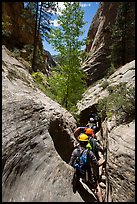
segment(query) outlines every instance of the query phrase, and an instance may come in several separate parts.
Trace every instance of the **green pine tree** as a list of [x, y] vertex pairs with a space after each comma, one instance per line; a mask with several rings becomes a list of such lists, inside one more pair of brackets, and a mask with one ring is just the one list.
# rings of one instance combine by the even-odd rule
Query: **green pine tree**
[[32, 69], [35, 73], [37, 70], [37, 58], [38, 52], [39, 40], [40, 38], [43, 39], [45, 38], [47, 41], [50, 31], [50, 23], [51, 17], [53, 13], [53, 11], [56, 12], [57, 3], [55, 2], [26, 2], [25, 4], [25, 8], [31, 11], [30, 15], [34, 14], [33, 15], [35, 20], [34, 37], [34, 45], [32, 61]]
[[64, 2], [65, 8], [61, 13], [61, 14], [57, 19], [60, 26], [51, 30], [51, 34], [49, 40], [55, 50], [57, 50], [59, 54], [58, 58], [58, 62], [59, 64], [51, 78], [49, 80], [50, 85], [51, 89], [54, 93], [56, 96], [56, 100], [62, 105], [69, 110], [73, 108], [72, 107], [76, 105], [77, 101], [80, 99], [82, 94], [84, 90], [85, 82], [85, 74], [80, 68], [80, 60], [81, 48], [84, 44], [86, 40], [79, 40], [80, 35], [84, 34], [83, 33], [81, 29], [85, 23], [83, 20], [83, 17], [84, 13], [81, 9], [80, 4], [79, 2]]

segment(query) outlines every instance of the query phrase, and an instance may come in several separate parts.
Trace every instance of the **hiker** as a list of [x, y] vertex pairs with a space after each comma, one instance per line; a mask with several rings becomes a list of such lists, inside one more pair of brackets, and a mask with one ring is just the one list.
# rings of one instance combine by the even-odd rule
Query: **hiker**
[[[77, 130], [74, 131], [74, 135], [76, 139], [77, 139], [77, 138], [81, 133], [85, 133], [87, 128], [89, 127], [79, 127], [75, 129]], [[91, 136], [94, 137], [94, 134], [93, 129], [91, 129], [91, 133], [89, 133], [93, 135]]]
[[[95, 191], [97, 198], [99, 202], [102, 202], [102, 194], [101, 189], [99, 185], [99, 167], [100, 165], [92, 151], [87, 149], [86, 146], [87, 145], [89, 140], [87, 135], [83, 133], [84, 134], [82, 134], [78, 136], [78, 140], [80, 145], [75, 148], [72, 153], [69, 163], [75, 170], [72, 183], [73, 185], [73, 192], [76, 193], [77, 187], [78, 181], [79, 183], [80, 178], [82, 178], [82, 181], [88, 185], [91, 189], [95, 189]], [[83, 157], [84, 158], [86, 158], [84, 163]]]
[[92, 113], [89, 114], [89, 121], [91, 117], [92, 118], [93, 118], [96, 123], [98, 120], [98, 118], [97, 114], [92, 112]]
[[95, 133], [99, 130], [99, 126], [97, 121], [92, 117], [90, 118], [89, 119], [89, 120], [86, 126], [89, 128], [92, 128], [94, 130], [94, 134], [97, 134]]
[[90, 118], [86, 126], [93, 129], [95, 132], [97, 129], [97, 122], [93, 119], [95, 118]]
[[77, 127], [75, 131], [74, 130], [74, 135], [76, 139], [77, 139], [77, 138], [80, 134], [85, 132], [85, 128], [88, 128], [86, 127]]
[[94, 136], [91, 130], [91, 128], [87, 128], [85, 132], [87, 135], [89, 139], [89, 142], [87, 148], [91, 149], [95, 155], [98, 161], [100, 159], [99, 152], [103, 153], [101, 154], [104, 155], [104, 152], [107, 150], [105, 148], [103, 149], [100, 144], [99, 141], [95, 138], [95, 134]]
[[100, 151], [103, 155], [105, 151], [106, 150], [102, 148], [98, 140], [97, 139], [95, 134], [94, 133], [93, 129], [85, 127], [79, 127], [74, 131], [74, 135], [76, 139], [77, 139], [80, 134], [83, 133], [87, 134], [89, 138], [90, 144], [88, 143], [87, 149], [88, 148], [93, 151], [93, 152], [95, 155], [98, 161], [100, 159], [99, 152]]
[[100, 128], [99, 127], [99, 119], [97, 115], [98, 114], [92, 113], [89, 114], [89, 119], [87, 125], [86, 126], [93, 129], [94, 131], [94, 133], [95, 135]]

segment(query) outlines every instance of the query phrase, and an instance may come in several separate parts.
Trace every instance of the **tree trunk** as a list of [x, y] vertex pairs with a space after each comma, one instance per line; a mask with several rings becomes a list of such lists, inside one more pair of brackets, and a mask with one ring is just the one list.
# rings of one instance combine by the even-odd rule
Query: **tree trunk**
[[37, 1], [36, 14], [35, 26], [34, 41], [34, 48], [33, 52], [32, 65], [32, 71], [35, 72], [37, 71], [36, 63], [36, 59], [37, 47], [37, 42], [38, 38], [37, 40], [38, 35], [37, 28], [38, 14], [38, 3]]

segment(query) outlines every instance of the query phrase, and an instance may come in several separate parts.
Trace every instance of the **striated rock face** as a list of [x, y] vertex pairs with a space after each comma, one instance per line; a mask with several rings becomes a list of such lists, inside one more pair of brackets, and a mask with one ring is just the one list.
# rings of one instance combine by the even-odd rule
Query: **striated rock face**
[[[135, 202], [135, 121], [128, 122], [125, 124], [117, 124], [113, 116], [112, 119], [102, 123], [102, 130], [97, 133], [97, 137], [102, 141], [106, 137], [108, 145], [107, 148], [107, 155], [108, 175], [112, 190], [111, 199], [115, 202]], [[83, 95], [83, 99], [78, 103], [78, 108], [80, 116], [80, 124], [84, 126], [87, 122], [88, 115], [90, 111], [96, 111], [95, 106], [98, 102], [99, 99], [106, 97], [109, 95], [107, 88], [103, 89], [102, 84], [104, 80], [100, 80], [86, 91]], [[134, 60], [121, 67], [107, 79], [108, 86], [113, 86], [120, 83], [127, 83], [127, 86], [135, 86], [135, 60]]]
[[[97, 81], [93, 86], [89, 87], [87, 91], [83, 94], [83, 97], [81, 101], [77, 104], [78, 110], [78, 114], [80, 114], [80, 123], [83, 123], [81, 124], [86, 125], [88, 121], [86, 120], [88, 120], [87, 116], [90, 111], [96, 111], [95, 106], [95, 104], [97, 104], [99, 100], [100, 99], [101, 99], [108, 96], [109, 93], [107, 89], [109, 85], [110, 86], [114, 86], [117, 85], [121, 83], [127, 83], [127, 86], [135, 86], [135, 60], [132, 61], [121, 67], [115, 72], [106, 80], [104, 79]], [[107, 88], [103, 88], [103, 84], [105, 81], [109, 84], [105, 87]]]
[[74, 194], [72, 190], [71, 180], [73, 175], [73, 168], [66, 164], [69, 160], [72, 149], [72, 142], [73, 132], [76, 127], [76, 122], [72, 115], [70, 114], [57, 103], [48, 98], [36, 88], [31, 77], [28, 73], [26, 65], [23, 64], [12, 57], [10, 52], [3, 46], [2, 55], [2, 132], [2, 201], [13, 202], [49, 202], [78, 201], [83, 201], [86, 199], [81, 196], [81, 192]]
[[[29, 10], [25, 11], [23, 2], [2, 2], [2, 13], [3, 29], [3, 33], [7, 33], [7, 35], [5, 34], [2, 39], [3, 40], [3, 44], [6, 45], [7, 48], [11, 49], [18, 48], [20, 53], [20, 56], [27, 61], [30, 61], [30, 57], [32, 57], [32, 47], [34, 43], [34, 34], [35, 22], [33, 18], [26, 18], [25, 19], [24, 14], [28, 13], [29, 15]], [[47, 75], [47, 76], [51, 74], [51, 68], [55, 66], [56, 64], [55, 60], [54, 60], [49, 52], [43, 48], [42, 41], [40, 38], [38, 43], [42, 54], [43, 61], [43, 65], [44, 69], [43, 68], [43, 73]]]
[[117, 14], [117, 9], [119, 5], [119, 4], [117, 1], [116, 3], [110, 2], [101, 2], [98, 9], [96, 14], [93, 19], [90, 27], [88, 32], [88, 36], [87, 36], [89, 41], [86, 46], [86, 52], [90, 52], [91, 50], [91, 53], [96, 52], [94, 51], [98, 49], [102, 46], [99, 45], [102, 44], [104, 38], [108, 37], [109, 40], [110, 36], [110, 30], [109, 26], [114, 24], [115, 23], [115, 19]]
[[111, 184], [112, 188], [112, 192], [113, 202], [135, 202], [135, 121], [125, 125], [120, 125], [116, 127], [109, 132], [108, 139], [109, 146], [108, 153], [108, 157], [109, 173], [109, 177]]
[[[6, 47], [10, 49], [17, 48], [20, 50], [20, 56], [26, 60], [28, 61], [32, 55], [32, 47], [34, 43], [34, 38], [35, 20], [32, 18], [26, 18], [25, 19], [24, 14], [28, 13], [29, 15], [29, 10], [25, 11], [23, 2], [2, 2], [2, 13], [3, 29], [3, 33], [7, 33], [7, 35], [5, 34], [2, 39], [3, 40], [3, 44], [7, 46]], [[43, 49], [42, 41], [43, 40], [39, 39], [39, 47], [41, 51], [43, 60], [43, 64], [44, 68], [43, 73], [49, 75], [51, 72], [51, 67], [54, 67], [56, 64], [55, 60], [53, 59], [51, 55], [48, 51]]]
[[23, 2], [2, 2], [2, 19], [9, 34], [9, 38], [8, 36], [6, 40], [6, 46], [7, 44], [9, 48], [16, 47], [22, 48], [24, 44], [25, 45], [28, 44], [32, 45], [34, 43], [34, 39], [33, 36], [34, 30], [32, 29], [34, 26], [35, 25], [33, 20], [31, 19], [29, 19], [29, 25], [31, 21], [32, 28], [30, 30], [30, 27], [23, 16], [23, 9], [24, 7]]
[[[107, 139], [107, 171], [108, 179], [110, 186], [110, 197], [112, 202], [135, 202], [135, 119], [131, 122], [124, 124], [114, 125], [114, 121], [109, 121], [107, 120], [102, 122], [102, 131], [103, 139]], [[98, 132], [97, 135], [102, 141], [102, 137], [100, 132]]]
[[[118, 8], [119, 4], [119, 2], [101, 2], [96, 14], [93, 19], [87, 36], [88, 43], [87, 43], [85, 51], [88, 52], [88, 57], [87, 57], [82, 65], [82, 69], [88, 74], [88, 80], [87, 84], [90, 85], [97, 80], [98, 80], [105, 76], [106, 72], [109, 68], [111, 64], [111, 63], [107, 57], [110, 55], [110, 51], [109, 47], [112, 45], [111, 36], [111, 29], [115, 22]], [[128, 42], [126, 42], [126, 49], [125, 53], [126, 63], [127, 63], [135, 59], [135, 48], [134, 43], [134, 39], [131, 39], [131, 32], [130, 30]], [[135, 18], [134, 6], [134, 2], [132, 3], [133, 11], [130, 17], [129, 16], [126, 18]]]

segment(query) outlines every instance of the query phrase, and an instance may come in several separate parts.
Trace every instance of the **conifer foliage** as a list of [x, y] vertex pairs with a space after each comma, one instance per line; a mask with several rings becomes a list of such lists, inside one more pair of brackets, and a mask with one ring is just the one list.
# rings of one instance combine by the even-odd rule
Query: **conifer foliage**
[[52, 91], [56, 97], [56, 100], [63, 106], [69, 110], [73, 108], [72, 107], [76, 105], [77, 101], [80, 99], [82, 94], [84, 90], [85, 80], [85, 76], [84, 72], [80, 69], [80, 58], [81, 48], [84, 44], [85, 43], [84, 39], [80, 41], [79, 37], [83, 34], [83, 30], [81, 30], [85, 23], [83, 20], [83, 17], [84, 13], [81, 8], [79, 2], [64, 2], [64, 6], [65, 6], [64, 10], [61, 11], [61, 15], [59, 15], [57, 20], [58, 20], [59, 27], [55, 28], [52, 29], [49, 41], [52, 45], [56, 51], [58, 51], [59, 55], [58, 56], [58, 67], [56, 67], [52, 75], [49, 80], [50, 87]]
[[32, 13], [34, 15], [35, 21], [34, 38], [34, 46], [32, 62], [32, 69], [35, 73], [37, 70], [36, 62], [37, 56], [38, 43], [40, 36], [42, 40], [44, 37], [47, 41], [50, 31], [50, 20], [53, 13], [54, 12], [56, 12], [57, 7], [57, 3], [55, 2], [26, 2], [25, 7], [29, 9]]

